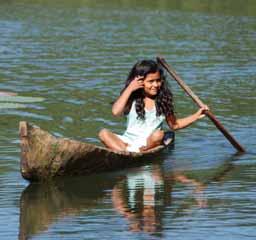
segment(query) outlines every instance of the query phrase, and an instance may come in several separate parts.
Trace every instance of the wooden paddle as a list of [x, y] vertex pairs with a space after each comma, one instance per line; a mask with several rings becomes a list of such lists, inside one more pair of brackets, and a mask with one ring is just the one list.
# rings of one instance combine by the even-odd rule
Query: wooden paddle
[[[193, 93], [192, 91], [185, 83], [167, 63], [164, 58], [157, 57], [157, 60], [166, 70], [178, 83], [181, 87], [193, 100], [199, 107], [203, 107], [204, 105], [204, 103], [200, 100], [198, 96]], [[210, 119], [215, 125], [223, 134], [236, 149], [240, 152], [245, 152], [245, 150], [235, 139], [224, 127], [220, 122], [214, 115], [211, 111], [205, 111], [204, 114], [210, 118]]]

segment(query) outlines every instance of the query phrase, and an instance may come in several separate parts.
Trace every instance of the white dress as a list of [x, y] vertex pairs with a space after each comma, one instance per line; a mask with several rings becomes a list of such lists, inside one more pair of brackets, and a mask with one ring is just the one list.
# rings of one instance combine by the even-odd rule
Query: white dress
[[129, 114], [127, 116], [127, 128], [123, 135], [117, 135], [122, 141], [128, 144], [127, 151], [134, 152], [139, 152], [139, 148], [143, 146], [146, 146], [147, 142], [147, 138], [156, 130], [158, 129], [162, 129], [163, 122], [166, 118], [162, 115], [160, 116], [156, 116], [156, 110], [155, 106], [152, 110], [146, 110], [145, 108], [145, 120], [138, 119], [135, 107], [135, 100], [132, 104]]

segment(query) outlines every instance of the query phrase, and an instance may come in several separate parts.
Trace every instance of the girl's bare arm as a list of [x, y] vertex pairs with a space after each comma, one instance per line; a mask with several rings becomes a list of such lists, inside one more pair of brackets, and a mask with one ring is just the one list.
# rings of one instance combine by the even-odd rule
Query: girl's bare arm
[[123, 113], [128, 100], [131, 94], [136, 90], [140, 88], [143, 88], [143, 80], [142, 82], [143, 77], [139, 76], [134, 78], [129, 85], [118, 98], [115, 102], [112, 107], [112, 114], [115, 116], [121, 116]]
[[171, 129], [176, 130], [184, 128], [190, 125], [194, 122], [204, 117], [205, 116], [203, 112], [209, 110], [208, 106], [205, 105], [205, 106], [201, 108], [195, 113], [187, 117], [179, 119], [177, 119], [173, 116], [171, 116], [166, 119], [167, 123]]

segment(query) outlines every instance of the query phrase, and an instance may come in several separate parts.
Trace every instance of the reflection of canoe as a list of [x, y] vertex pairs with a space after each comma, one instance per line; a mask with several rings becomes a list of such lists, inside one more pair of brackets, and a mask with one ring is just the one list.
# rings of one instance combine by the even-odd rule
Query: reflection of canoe
[[92, 211], [101, 207], [106, 195], [108, 195], [106, 190], [112, 189], [117, 182], [116, 177], [109, 174], [103, 174], [96, 176], [82, 177], [78, 177], [71, 179], [63, 178], [50, 183], [32, 183], [22, 192], [19, 205], [20, 207], [20, 217], [19, 240], [31, 239], [40, 234], [48, 230], [51, 225], [59, 220], [68, 217], [74, 217], [78, 215], [83, 215], [83, 211], [86, 216]]
[[[64, 138], [57, 138], [45, 131], [26, 122], [20, 122], [21, 155], [21, 173], [24, 178], [31, 181], [48, 180], [54, 177], [61, 176], [87, 175], [92, 173], [101, 172], [119, 169], [140, 164], [146, 160], [149, 160], [165, 148], [162, 145], [143, 153], [120, 152], [112, 151], [106, 148], [86, 143]], [[173, 143], [174, 139], [170, 142]]]

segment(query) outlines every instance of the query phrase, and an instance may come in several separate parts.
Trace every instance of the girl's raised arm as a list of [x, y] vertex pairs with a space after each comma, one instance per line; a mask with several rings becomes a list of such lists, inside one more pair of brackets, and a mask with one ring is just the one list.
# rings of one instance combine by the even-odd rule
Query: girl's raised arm
[[121, 116], [124, 112], [125, 107], [129, 98], [132, 93], [138, 89], [143, 88], [144, 84], [143, 83], [143, 76], [136, 76], [127, 87], [118, 98], [114, 103], [112, 107], [112, 114], [115, 116]]

